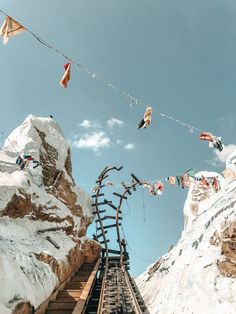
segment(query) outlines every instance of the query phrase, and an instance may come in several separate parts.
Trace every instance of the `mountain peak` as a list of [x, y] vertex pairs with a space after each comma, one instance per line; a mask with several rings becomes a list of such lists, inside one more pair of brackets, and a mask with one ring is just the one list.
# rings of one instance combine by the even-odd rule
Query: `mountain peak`
[[[152, 265], [148, 268], [146, 272], [138, 277], [137, 281], [140, 291], [151, 314], [163, 313], [167, 314], [178, 313], [188, 314], [211, 313], [236, 313], [236, 301], [234, 292], [236, 288], [236, 251], [235, 247], [236, 229], [236, 150], [228, 158], [226, 164], [226, 168], [223, 173], [219, 174], [214, 172], [200, 172], [195, 175], [195, 180], [191, 185], [184, 208], [185, 226], [179, 241], [168, 253], [161, 257]], [[220, 185], [220, 190], [213, 189], [211, 184], [205, 186], [202, 181], [196, 179], [203, 176], [206, 177], [210, 183], [212, 178], [217, 177]]]
[[[58, 124], [51, 118], [43, 118], [29, 115], [20, 126], [15, 129], [7, 138], [4, 146], [0, 153], [0, 265], [4, 265], [0, 270], [0, 277], [5, 279], [3, 283], [5, 292], [0, 294], [0, 305], [12, 310], [20, 303], [28, 304], [35, 309], [39, 306], [66, 277], [70, 273], [77, 268], [88, 258], [92, 261], [97, 259], [99, 255], [99, 247], [92, 241], [83, 241], [87, 228], [93, 220], [92, 200], [89, 195], [76, 185], [72, 175], [71, 155], [69, 146]], [[16, 159], [20, 160], [21, 167], [16, 163]], [[86, 257], [83, 251], [86, 245]], [[17, 284], [14, 279], [18, 277]]]

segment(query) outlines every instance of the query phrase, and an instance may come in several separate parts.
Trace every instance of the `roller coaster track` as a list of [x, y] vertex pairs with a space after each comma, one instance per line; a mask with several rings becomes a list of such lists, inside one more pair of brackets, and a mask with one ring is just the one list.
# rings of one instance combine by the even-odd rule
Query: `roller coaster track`
[[[101, 197], [105, 196], [102, 190], [105, 187], [104, 180], [107, 179], [111, 171], [119, 171], [124, 167], [106, 167], [99, 176], [96, 182], [95, 194], [92, 196], [94, 200], [93, 207], [97, 218], [95, 222], [100, 226], [96, 229], [101, 232], [94, 237], [102, 245], [102, 256], [100, 268], [100, 284], [101, 284], [99, 301], [98, 306], [95, 312], [87, 311], [85, 313], [98, 313], [102, 314], [115, 313], [148, 313], [147, 309], [137, 287], [128, 272], [129, 266], [129, 256], [126, 249], [126, 241], [121, 236], [122, 208], [123, 201], [127, 199], [142, 183], [134, 174], [131, 174], [132, 180], [130, 184], [126, 184], [122, 182], [123, 190], [122, 194], [113, 191], [113, 195], [119, 198], [118, 205], [114, 205], [113, 202], [104, 198], [101, 202]], [[115, 229], [117, 238], [118, 250], [110, 249], [108, 245], [110, 241], [107, 237], [108, 229]], [[115, 213], [111, 215], [107, 213], [112, 210]]]
[[[126, 184], [122, 182], [122, 193], [113, 192], [113, 196], [119, 198], [118, 205], [114, 205], [112, 201], [105, 199], [100, 199], [104, 196], [103, 189], [107, 184], [103, 182], [108, 178], [111, 172], [115, 171], [119, 172], [122, 168], [112, 167], [106, 167], [99, 176], [96, 182], [95, 194], [92, 197], [94, 201], [92, 205], [96, 216], [97, 233], [94, 237], [101, 246], [101, 257], [96, 264], [85, 264], [69, 276], [35, 312], [37, 314], [98, 314], [127, 313], [134, 314], [149, 313], [136, 285], [129, 273], [129, 256], [126, 247], [126, 241], [121, 237], [122, 207], [123, 201], [127, 199], [142, 183], [134, 174], [130, 174], [132, 179], [130, 184]], [[110, 241], [107, 236], [109, 230], [117, 241], [118, 249], [112, 249], [107, 245]]]

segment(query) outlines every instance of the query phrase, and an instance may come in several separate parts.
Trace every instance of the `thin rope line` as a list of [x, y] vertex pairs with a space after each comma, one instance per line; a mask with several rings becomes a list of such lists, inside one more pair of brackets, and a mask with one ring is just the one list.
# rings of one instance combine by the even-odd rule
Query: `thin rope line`
[[[71, 63], [77, 66], [85, 71], [90, 77], [104, 82], [107, 86], [120, 94], [120, 95], [125, 97], [129, 102], [132, 107], [135, 105], [140, 105], [144, 107], [147, 107], [147, 105], [137, 98], [132, 96], [126, 92], [119, 88], [110, 81], [106, 79], [102, 76], [97, 74], [93, 71], [90, 70], [86, 65], [82, 65], [72, 59], [58, 49], [54, 47], [46, 41], [42, 39], [32, 31], [28, 28], [22, 25], [25, 29], [28, 32], [41, 44], [50, 49], [55, 51], [58, 54], [63, 57]], [[204, 132], [203, 130], [197, 127], [191, 125], [173, 117], [167, 114], [161, 112], [156, 109], [153, 109], [153, 113], [154, 112], [160, 116], [173, 121], [184, 127], [186, 127], [190, 130], [191, 134], [193, 131]], [[2, 10], [0, 8], [0, 12], [6, 16], [10, 16]]]
[[144, 189], [142, 186], [142, 193], [143, 207], [143, 221], [145, 226], [146, 222], [146, 214], [145, 216], [146, 211], [145, 202], [144, 193]]
[[129, 205], [127, 200], [125, 199], [126, 204], [128, 209], [128, 213], [123, 214], [125, 213], [122, 214], [124, 215], [127, 216], [125, 215], [130, 215], [131, 211], [131, 209]]
[[141, 260], [146, 261], [144, 262], [154, 263], [154, 262], [153, 260], [145, 259], [136, 253], [131, 247], [128, 242], [124, 232], [123, 226], [121, 224], [121, 228], [122, 230], [123, 236], [127, 245], [130, 249], [136, 256], [137, 257]]
[[[144, 186], [142, 190], [143, 212], [143, 217], [144, 225], [146, 222], [145, 215], [146, 211], [145, 202], [144, 190]], [[168, 177], [163, 178], [159, 179], [158, 179], [150, 181], [151, 180], [140, 180], [147, 184], [154, 184], [155, 182], [162, 181], [166, 180]], [[80, 187], [83, 186], [93, 187], [94, 186], [93, 184], [85, 183], [80, 183]], [[127, 200], [125, 200], [128, 208], [129, 212], [124, 215], [129, 215], [131, 212], [131, 210]], [[118, 187], [122, 187], [123, 186], [119, 183], [117, 183], [113, 182], [114, 186]], [[15, 151], [13, 152], [18, 153], [19, 153], [25, 150], [23, 149], [21, 149], [18, 151], [14, 149]], [[15, 144], [7, 137], [7, 138], [12, 146], [15, 146]], [[11, 151], [1, 148], [0, 149], [1, 150], [5, 152], [9, 152]], [[223, 175], [222, 174], [221, 172], [218, 176], [215, 176], [216, 178]], [[213, 177], [204, 177], [207, 179], [213, 179]], [[124, 184], [128, 185], [129, 183], [128, 181]], [[12, 164], [12, 166], [15, 166], [15, 164]], [[198, 177], [194, 177], [194, 181], [196, 178]]]

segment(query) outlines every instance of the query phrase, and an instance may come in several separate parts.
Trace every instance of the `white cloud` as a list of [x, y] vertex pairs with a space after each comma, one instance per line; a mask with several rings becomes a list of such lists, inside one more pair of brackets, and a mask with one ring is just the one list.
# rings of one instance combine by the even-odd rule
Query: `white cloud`
[[124, 148], [127, 150], [133, 150], [135, 147], [135, 145], [131, 143], [129, 143], [125, 145], [124, 144]]
[[123, 141], [119, 139], [117, 139], [116, 141], [116, 145], [117, 144], [119, 145], [123, 143]]
[[94, 73], [92, 73], [91, 76], [91, 78], [96, 79], [98, 79], [100, 77]]
[[112, 128], [117, 125], [118, 126], [123, 126], [124, 122], [120, 120], [115, 118], [112, 118], [108, 120], [107, 123], [108, 127], [111, 128]]
[[232, 152], [236, 150], [236, 145], [234, 144], [230, 144], [226, 146], [225, 145], [223, 151], [219, 152], [220, 151], [215, 151], [215, 154], [219, 161], [219, 162], [224, 163], [225, 163], [227, 158]]
[[86, 119], [82, 121], [83, 122], [79, 124], [79, 126], [87, 129], [90, 128], [100, 128], [100, 123], [97, 121], [90, 121]]
[[227, 158], [232, 152], [236, 150], [236, 145], [234, 144], [230, 144], [226, 146], [225, 145], [222, 151], [214, 150], [214, 154], [216, 155], [212, 160], [208, 160], [207, 162], [214, 166], [219, 166], [223, 164], [225, 164]]
[[101, 149], [105, 148], [109, 148], [111, 144], [111, 140], [110, 139], [106, 134], [106, 133], [102, 131], [98, 131], [100, 132], [86, 133], [78, 140], [72, 142], [73, 146], [74, 146], [80, 149], [90, 149], [94, 151], [94, 152], [98, 152]]

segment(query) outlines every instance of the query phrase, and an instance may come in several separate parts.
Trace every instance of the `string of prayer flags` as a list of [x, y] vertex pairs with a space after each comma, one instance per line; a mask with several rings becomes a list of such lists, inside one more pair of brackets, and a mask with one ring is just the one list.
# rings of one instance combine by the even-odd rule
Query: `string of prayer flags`
[[90, 71], [88, 67], [85, 65], [80, 64], [72, 59], [64, 53], [56, 48], [33, 32], [28, 28], [23, 27], [23, 26], [9, 16], [4, 11], [0, 9], [0, 13], [4, 14], [6, 17], [2, 26], [0, 30], [0, 36], [3, 36], [3, 40], [4, 46], [8, 41], [10, 36], [14, 36], [26, 30], [29, 33], [41, 44], [45, 46], [46, 48], [51, 49], [56, 53], [65, 58], [70, 63], [64, 64], [65, 72], [59, 84], [66, 89], [68, 82], [70, 79], [70, 70], [72, 62], [76, 66], [85, 71], [92, 79], [96, 79], [101, 81], [107, 86], [127, 99], [132, 108], [135, 105], [139, 105], [147, 108], [143, 118], [138, 125], [138, 129], [145, 128], [151, 124], [151, 116], [153, 111], [160, 116], [175, 122], [184, 127], [187, 127], [191, 133], [194, 131], [203, 132], [199, 135], [201, 140], [209, 140], [209, 147], [214, 147], [221, 151], [223, 150], [223, 145], [220, 137], [217, 137], [196, 127], [184, 122], [169, 115], [161, 112], [155, 108], [155, 110], [152, 109], [152, 107], [147, 107], [147, 105], [139, 99], [132, 96], [130, 94], [114, 85], [114, 84], [102, 76]]
[[0, 30], [0, 36], [3, 36], [3, 44], [6, 45], [9, 39], [9, 37], [14, 36], [21, 33], [22, 32], [26, 30], [25, 28], [16, 21], [11, 18], [12, 17], [7, 16], [3, 23], [3, 24]]
[[147, 107], [146, 111], [145, 111], [143, 119], [141, 120], [138, 126], [139, 129], [144, 128], [145, 128], [151, 124], [152, 108], [153, 107]]
[[218, 192], [220, 189], [220, 183], [218, 179], [218, 177], [206, 177], [202, 175], [201, 177], [197, 177], [193, 178], [196, 179], [194, 180], [200, 182], [202, 186], [203, 185], [205, 188], [209, 188], [211, 187], [216, 191], [214, 192]]
[[191, 182], [195, 176], [196, 172], [195, 170], [191, 169], [186, 171], [181, 175], [173, 176], [171, 176], [166, 178], [166, 182], [167, 181], [169, 185], [175, 186], [176, 184], [184, 189], [184, 187], [190, 187], [191, 183]]
[[[161, 181], [165, 180], [169, 185], [173, 186], [177, 185], [184, 189], [185, 187], [190, 188], [191, 184], [195, 182], [203, 188], [207, 189], [212, 188], [216, 193], [221, 189], [219, 180], [218, 176], [206, 177], [203, 175], [196, 176], [196, 172], [194, 169], [190, 169], [180, 174], [182, 175], [171, 176], [154, 181], [148, 181], [144, 180], [140, 181], [143, 187], [148, 189], [150, 195], [155, 196], [163, 194], [164, 189], [164, 185]], [[111, 181], [106, 181], [106, 184], [102, 186], [122, 186], [125, 190], [129, 184], [127, 184], [122, 181], [119, 185]], [[228, 178], [236, 177], [235, 172], [229, 170], [232, 169], [227, 169], [222, 174], [225, 178], [230, 177]], [[99, 187], [95, 186], [92, 191], [97, 194]]]
[[209, 147], [213, 147], [219, 150], [220, 151], [224, 150], [223, 149], [223, 146], [221, 141], [221, 137], [218, 137], [208, 132], [202, 132], [199, 137], [200, 140], [204, 140], [209, 141]]
[[220, 138], [191, 125], [162, 112], [158, 111], [157, 109], [153, 110], [152, 107], [146, 107], [147, 105], [137, 98], [133, 97], [125, 91], [117, 87], [111, 82], [102, 76], [90, 71], [88, 67], [84, 65], [82, 65], [75, 61], [43, 39], [29, 29], [24, 27], [5, 13], [4, 11], [0, 9], [0, 12], [6, 16], [6, 17], [0, 30], [0, 36], [3, 36], [3, 40], [4, 46], [8, 41], [10, 36], [14, 36], [26, 30], [28, 32], [41, 44], [48, 48], [53, 50], [53, 51], [66, 59], [68, 63], [64, 65], [65, 71], [60, 83], [62, 87], [66, 88], [69, 80], [70, 80], [70, 69], [72, 63], [81, 69], [83, 69], [91, 78], [96, 79], [101, 81], [114, 91], [127, 98], [131, 106], [134, 107], [134, 105], [140, 105], [147, 108], [143, 118], [140, 122], [138, 126], [139, 129], [148, 127], [151, 123], [152, 112], [154, 112], [160, 116], [175, 122], [184, 127], [187, 127], [191, 133], [194, 131], [203, 132], [199, 135], [201, 140], [209, 140], [209, 147], [214, 147], [221, 151], [223, 150], [223, 145]]
[[162, 194], [164, 189], [164, 185], [159, 181], [154, 184], [147, 182], [143, 181], [142, 184], [144, 188], [148, 188], [150, 194], [156, 196], [156, 195], [160, 195]]
[[70, 80], [70, 75], [71, 63], [68, 63], [64, 65], [64, 67], [65, 71], [63, 76], [60, 82], [60, 85], [65, 88], [67, 88], [68, 81]]

